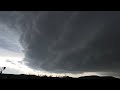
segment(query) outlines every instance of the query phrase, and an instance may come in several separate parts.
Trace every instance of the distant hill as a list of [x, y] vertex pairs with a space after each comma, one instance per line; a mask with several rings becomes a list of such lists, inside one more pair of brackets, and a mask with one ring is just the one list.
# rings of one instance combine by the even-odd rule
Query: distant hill
[[75, 79], [80, 80], [89, 79], [89, 80], [93, 79], [97, 80], [95, 79], [100, 80], [98, 79], [103, 80], [107, 79], [112, 80], [116, 80], [114, 79], [119, 80], [120, 80], [119, 78], [117, 78], [109, 76], [101, 76], [103, 77], [97, 76], [86, 76], [77, 78], [73, 78], [68, 76], [58, 77], [52, 77], [42, 76], [28, 75], [21, 74], [21, 75], [5, 74], [1, 74], [3, 75], [0, 75], [0, 79], [62, 79], [60, 80], [65, 79]]

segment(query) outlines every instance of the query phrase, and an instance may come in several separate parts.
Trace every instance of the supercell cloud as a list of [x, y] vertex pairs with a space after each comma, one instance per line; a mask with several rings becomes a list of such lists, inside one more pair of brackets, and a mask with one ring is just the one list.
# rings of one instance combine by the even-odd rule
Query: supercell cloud
[[[120, 69], [120, 16], [120, 12], [109, 12], [105, 11], [103, 12], [97, 11], [99, 12], [93, 11], [78, 11], [80, 12], [72, 11], [48, 11], [50, 12], [44, 11], [27, 11], [21, 12], [17, 11], [19, 12], [1, 12], [0, 15], [0, 22], [5, 24], [9, 26], [10, 28], [14, 28], [14, 31], [19, 32], [21, 36], [20, 35], [20, 40], [19, 40], [24, 49], [25, 56], [24, 60], [25, 60], [29, 63], [25, 64], [32, 68], [37, 70], [41, 70], [42, 69], [51, 72], [64, 73], [68, 73], [68, 72], [72, 73], [89, 72], [112, 72], [119, 73]], [[2, 48], [6, 47], [7, 49], [11, 49], [15, 52], [17, 45], [13, 50], [12, 45], [11, 46], [7, 46], [6, 41], [0, 38], [0, 41], [4, 42], [0, 44]]]

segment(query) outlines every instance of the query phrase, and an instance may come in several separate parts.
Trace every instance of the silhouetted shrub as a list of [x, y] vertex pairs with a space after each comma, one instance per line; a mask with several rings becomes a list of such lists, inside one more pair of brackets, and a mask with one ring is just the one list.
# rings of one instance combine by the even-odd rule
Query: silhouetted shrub
[[2, 74], [2, 73], [6, 68], [7, 67], [2, 67], [0, 71], [0, 74]]

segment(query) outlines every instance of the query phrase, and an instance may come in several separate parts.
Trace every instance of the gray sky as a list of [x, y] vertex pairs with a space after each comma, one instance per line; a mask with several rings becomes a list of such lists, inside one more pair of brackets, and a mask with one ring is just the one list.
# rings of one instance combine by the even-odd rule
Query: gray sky
[[[3, 63], [9, 63], [10, 70], [7, 71], [11, 72], [11, 68], [16, 68], [17, 66], [17, 70], [18, 71], [14, 70], [17, 74], [19, 70], [19, 73], [25, 72], [29, 73], [32, 72], [36, 71], [47, 72], [64, 74], [65, 73], [77, 74], [89, 72], [100, 73], [102, 73], [106, 75], [112, 75], [114, 76], [119, 75], [120, 63], [120, 54], [119, 56], [120, 50], [120, 41], [119, 43], [120, 33], [120, 12], [118, 11], [82, 11], [46, 11], [27, 11], [19, 12], [21, 11], [16, 12], [8, 11], [10, 12], [5, 11], [5, 12], [1, 11], [0, 14], [0, 49], [1, 65], [6, 65]], [[25, 70], [21, 69], [26, 67], [26, 71]], [[6, 58], [11, 60], [7, 61]], [[27, 72], [28, 70], [29, 70], [31, 71]]]

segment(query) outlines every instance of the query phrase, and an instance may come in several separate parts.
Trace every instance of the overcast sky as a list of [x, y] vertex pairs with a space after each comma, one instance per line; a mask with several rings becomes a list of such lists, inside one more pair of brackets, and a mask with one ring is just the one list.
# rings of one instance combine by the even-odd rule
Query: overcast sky
[[118, 11], [63, 11], [0, 11], [0, 66], [6, 66], [7, 68], [4, 73], [13, 73], [17, 74], [24, 73], [28, 74], [29, 73], [38, 73], [45, 74], [45, 72], [48, 74], [52, 73], [61, 74], [69, 73], [69, 75], [77, 76], [77, 75], [87, 75], [94, 74], [98, 75], [101, 74], [106, 75], [119, 76], [120, 66], [120, 29], [120, 12]]

